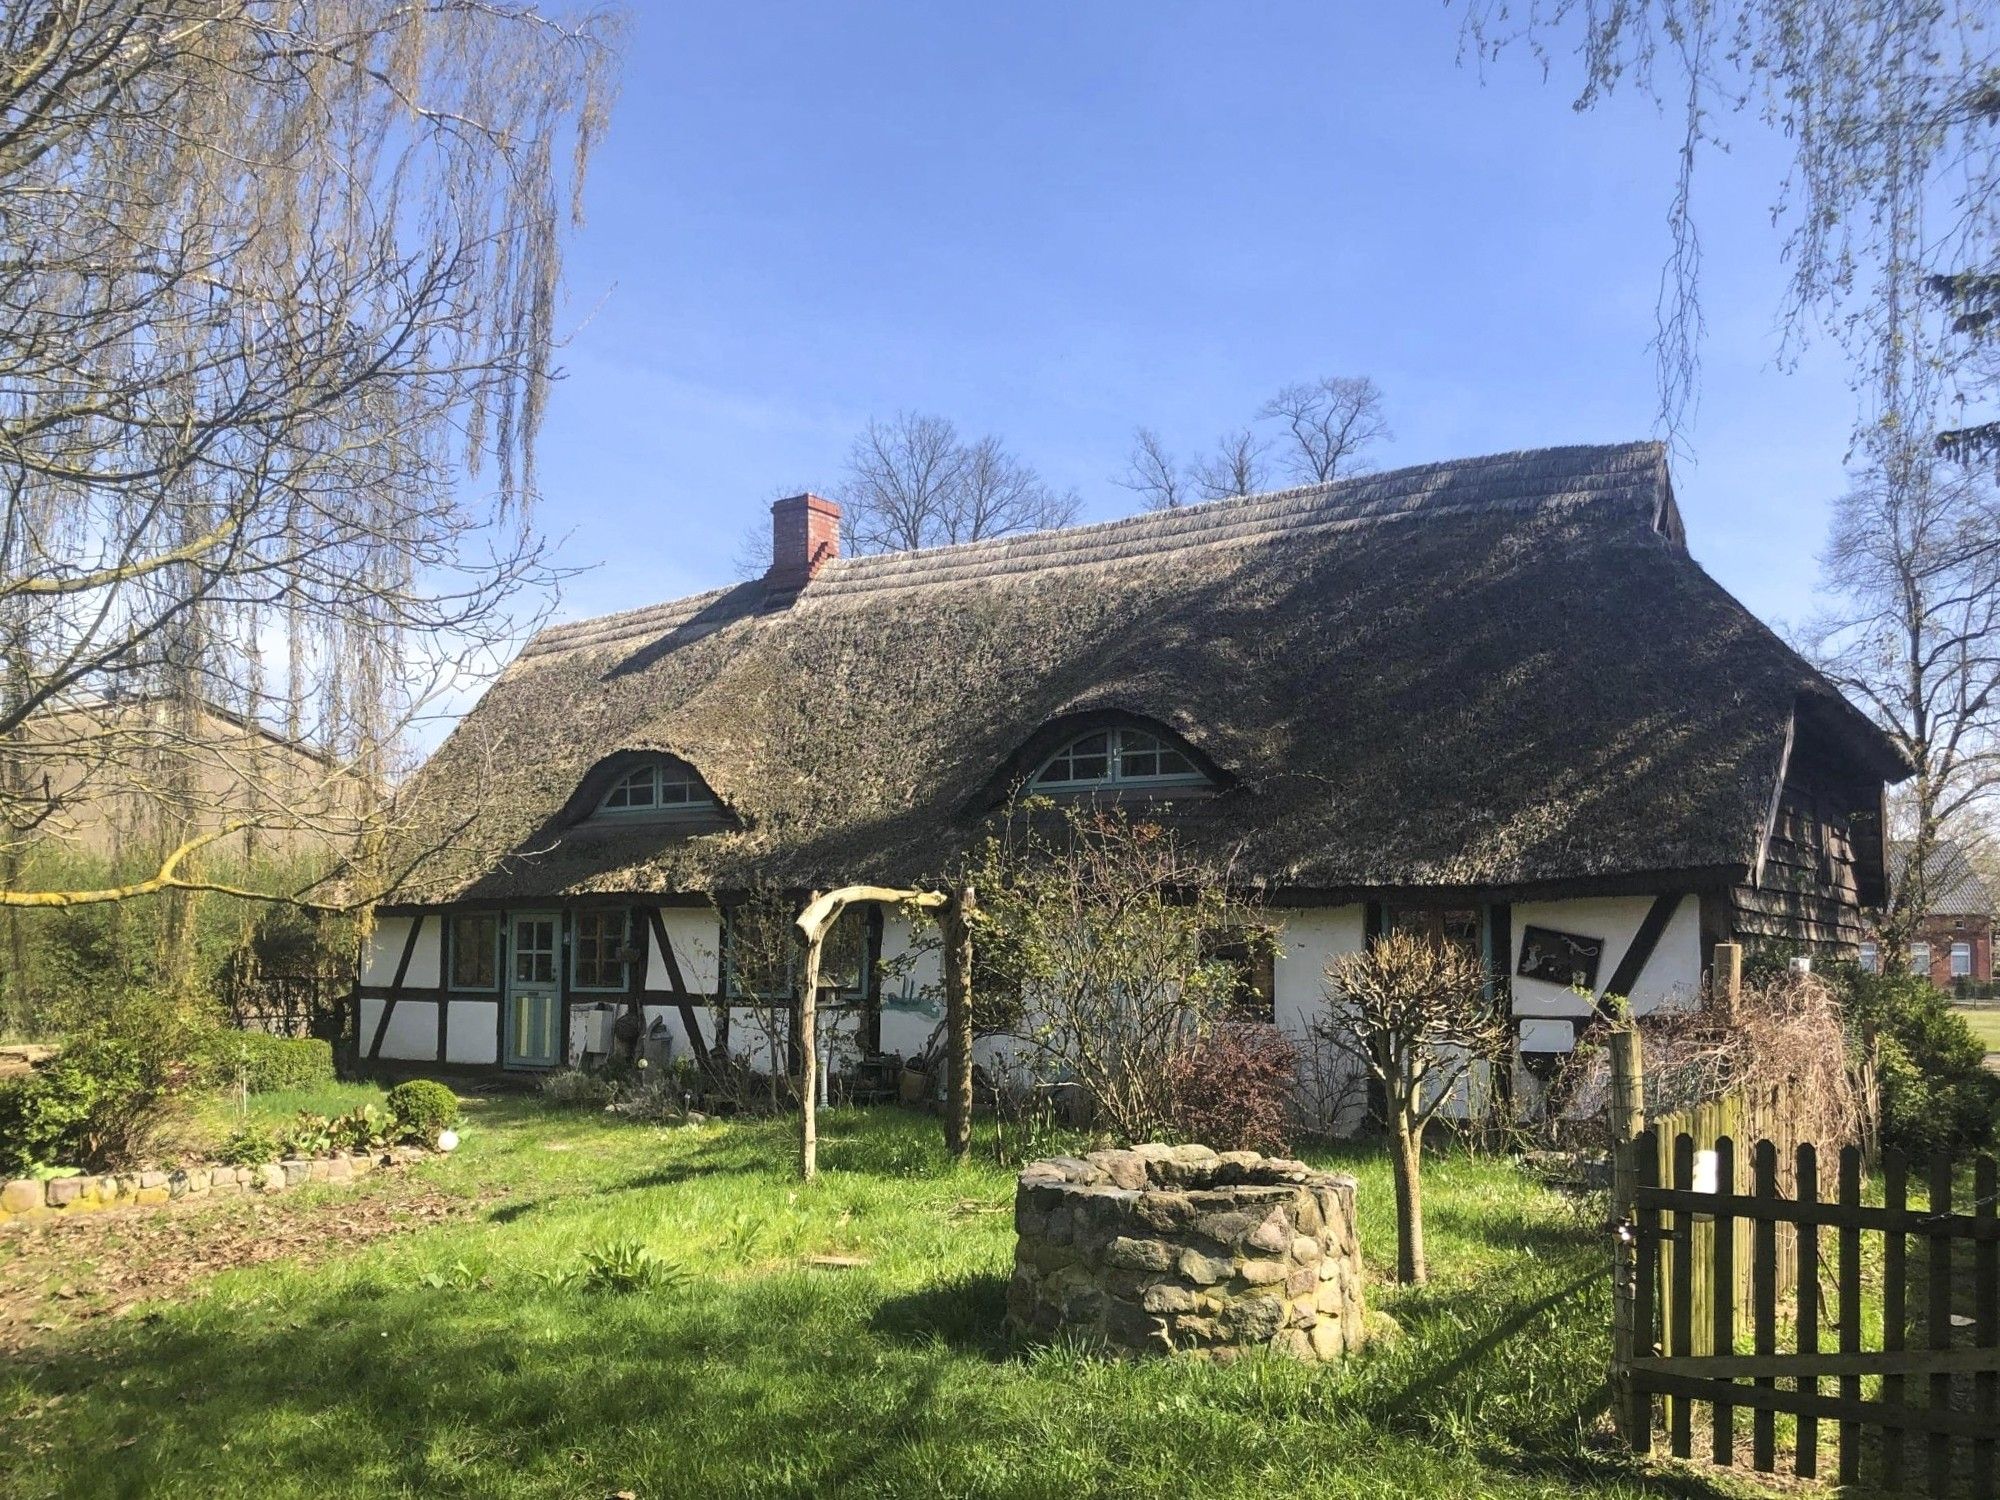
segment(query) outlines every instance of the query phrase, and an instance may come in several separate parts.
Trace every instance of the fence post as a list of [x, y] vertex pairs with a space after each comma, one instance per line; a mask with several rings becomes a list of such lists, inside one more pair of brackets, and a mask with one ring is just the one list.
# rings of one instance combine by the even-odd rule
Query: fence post
[[1742, 947], [1735, 943], [1717, 943], [1713, 950], [1711, 985], [1711, 1002], [1720, 1024], [1728, 1026], [1734, 1023], [1740, 999]]
[[1645, 1128], [1643, 1054], [1637, 1028], [1627, 1019], [1610, 1032], [1612, 1160], [1613, 1276], [1613, 1358], [1610, 1378], [1614, 1418], [1623, 1441], [1636, 1452], [1648, 1452], [1651, 1444], [1651, 1399], [1633, 1390], [1630, 1362], [1639, 1351], [1639, 1319], [1651, 1313], [1639, 1308], [1636, 1282], [1638, 1153], [1648, 1145], [1639, 1139]]

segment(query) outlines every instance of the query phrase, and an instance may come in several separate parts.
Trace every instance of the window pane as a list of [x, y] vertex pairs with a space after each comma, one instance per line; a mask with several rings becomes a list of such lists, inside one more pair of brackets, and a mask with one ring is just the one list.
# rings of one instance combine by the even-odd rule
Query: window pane
[[498, 917], [491, 915], [454, 917], [451, 930], [451, 987], [461, 989], [492, 989], [496, 982], [496, 953], [498, 942]]
[[1879, 971], [1879, 950], [1877, 944], [1863, 941], [1860, 945], [1859, 958], [1860, 966], [1864, 972], [1874, 973]]
[[575, 983], [582, 988], [623, 988], [626, 981], [626, 966], [620, 954], [625, 937], [626, 915], [621, 911], [594, 910], [577, 913], [574, 961]]
[[1159, 772], [1162, 776], [1183, 776], [1195, 774], [1195, 768], [1185, 755], [1176, 750], [1162, 747], [1158, 758]]
[[1971, 946], [1967, 943], [1954, 943], [1951, 952], [1951, 973], [1955, 976], [1968, 976], [1972, 973], [1971, 956]]
[[1910, 951], [1910, 970], [1912, 974], [1929, 975], [1931, 964], [1930, 947], [1928, 943], [1914, 943]]

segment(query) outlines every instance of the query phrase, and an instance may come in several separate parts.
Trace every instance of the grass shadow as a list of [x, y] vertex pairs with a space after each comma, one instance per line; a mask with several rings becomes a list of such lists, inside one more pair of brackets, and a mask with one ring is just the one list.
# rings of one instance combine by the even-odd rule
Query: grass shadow
[[1013, 1353], [1005, 1329], [1007, 1279], [999, 1274], [974, 1272], [935, 1283], [917, 1291], [884, 1300], [868, 1321], [869, 1330], [898, 1343], [925, 1348], [939, 1344], [959, 1352], [1001, 1363]]

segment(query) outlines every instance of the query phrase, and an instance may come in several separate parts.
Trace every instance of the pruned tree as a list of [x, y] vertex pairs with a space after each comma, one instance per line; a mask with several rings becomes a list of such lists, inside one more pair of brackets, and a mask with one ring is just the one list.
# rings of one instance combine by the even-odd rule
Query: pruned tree
[[[1604, 5], [1591, 0], [1467, 0], [1464, 40], [1483, 62], [1521, 44], [1550, 72], [1558, 47], [1581, 59], [1576, 108], [1595, 108], [1621, 87], [1637, 88], [1680, 116], [1683, 135], [1673, 168], [1667, 253], [1658, 299], [1656, 348], [1662, 423], [1677, 434], [1692, 408], [1699, 376], [1701, 247], [1692, 182], [1704, 150], [1725, 148], [1724, 120], [1748, 117], [1786, 144], [1790, 161], [1771, 191], [1789, 277], [1782, 317], [1787, 353], [1815, 332], [1837, 338], [1852, 362], [1861, 399], [1856, 430], [1873, 428], [1885, 414], [1909, 413], [1900, 390], [1914, 366], [1942, 375], [1967, 404], [1992, 395], [1999, 368], [1979, 346], [1993, 273], [2000, 267], [2000, 37], [1986, 5], [1957, 0], [1636, 0]], [[1957, 450], [1979, 453], [1997, 429], [1976, 420], [1958, 429]]]
[[1075, 1086], [1087, 1096], [1104, 1128], [1128, 1143], [1156, 1138], [1173, 1127], [1174, 1063], [1225, 1014], [1237, 991], [1238, 972], [1212, 954], [1215, 934], [1251, 924], [1241, 903], [1229, 896], [1226, 872], [1204, 868], [1181, 851], [1171, 832], [1118, 813], [1070, 808], [1053, 831], [1037, 831], [1033, 819], [1017, 819], [1009, 838], [989, 844], [975, 873], [981, 911], [977, 937], [982, 968], [1021, 999], [1007, 1031], [1042, 1084]]
[[1366, 468], [1366, 450], [1392, 436], [1384, 414], [1384, 400], [1378, 385], [1369, 377], [1328, 376], [1285, 386], [1262, 407], [1260, 418], [1280, 424], [1286, 435], [1280, 442], [1280, 460], [1294, 479], [1301, 484], [1323, 484]]
[[1823, 590], [1835, 601], [1809, 628], [1807, 647], [1829, 679], [1869, 711], [1911, 760], [1916, 774], [1897, 791], [1896, 818], [1911, 847], [1881, 931], [1890, 963], [1900, 966], [1928, 904], [1927, 867], [1941, 833], [1986, 821], [2000, 780], [2000, 494], [1991, 478], [1939, 459], [1922, 440], [1882, 444], [1835, 507], [1830, 539], [1821, 559]]
[[[410, 7], [387, 0], [53, 0], [10, 6], [0, 18], [0, 215], [0, 655], [0, 847], [9, 871], [0, 905], [57, 906], [220, 887], [202, 868], [206, 850], [251, 826], [323, 835], [330, 850], [372, 849], [385, 829], [402, 731], [447, 693], [493, 665], [554, 577], [530, 525], [535, 443], [550, 386], [563, 232], [579, 218], [583, 166], [603, 128], [614, 82], [616, 17], [459, 0]], [[116, 773], [156, 800], [163, 834], [149, 868], [101, 889], [24, 889], [21, 856], [70, 830], [102, 781]], [[287, 733], [324, 754], [320, 785], [260, 800], [243, 757], [198, 729], [209, 706]], [[348, 886], [240, 893], [343, 904], [366, 898], [367, 861], [347, 860]]]
[[1364, 1067], [1382, 1091], [1397, 1201], [1399, 1281], [1420, 1284], [1427, 1280], [1421, 1193], [1421, 1161], [1424, 1132], [1435, 1115], [1469, 1077], [1475, 1063], [1502, 1057], [1510, 1040], [1507, 1014], [1488, 994], [1487, 976], [1478, 959], [1457, 945], [1412, 932], [1389, 931], [1359, 950], [1337, 956], [1325, 969], [1328, 1015], [1315, 1025], [1328, 1041]]
[[888, 421], [871, 421], [853, 445], [841, 490], [843, 542], [847, 551], [861, 553], [907, 550], [972, 541], [1071, 524], [1081, 503], [1073, 491], [1057, 491], [992, 435], [967, 443], [947, 418], [906, 412]]

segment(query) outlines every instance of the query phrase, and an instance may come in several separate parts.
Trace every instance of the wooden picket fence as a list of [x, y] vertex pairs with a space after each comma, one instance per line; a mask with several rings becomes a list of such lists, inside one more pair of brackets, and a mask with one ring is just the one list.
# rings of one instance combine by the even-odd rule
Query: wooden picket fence
[[[1650, 1120], [1655, 1149], [1656, 1182], [1674, 1182], [1671, 1154], [1679, 1136], [1690, 1137], [1699, 1167], [1704, 1153], [1711, 1154], [1718, 1185], [1726, 1181], [1732, 1194], [1748, 1194], [1751, 1189], [1751, 1161], [1731, 1151], [1727, 1159], [1716, 1149], [1722, 1140], [1771, 1140], [1778, 1149], [1780, 1194], [1792, 1192], [1799, 1114], [1790, 1090], [1775, 1086], [1737, 1092]], [[1705, 1215], [1689, 1224], [1686, 1249], [1693, 1354], [1713, 1353], [1714, 1300], [1721, 1296], [1734, 1297], [1736, 1322], [1745, 1324], [1753, 1315], [1753, 1224], [1745, 1218], [1732, 1221], [1736, 1241], [1729, 1255], [1717, 1255], [1714, 1242], [1718, 1222]], [[1791, 1225], [1780, 1224], [1775, 1247], [1776, 1294], [1783, 1299], [1797, 1286], [1797, 1237]], [[1662, 1319], [1672, 1319], [1684, 1241], [1677, 1237], [1660, 1242], [1659, 1285], [1664, 1299]], [[1732, 1274], [1718, 1282], [1718, 1270]]]
[[[1711, 1408], [1709, 1454], [1717, 1465], [1737, 1462], [1737, 1412], [1747, 1410], [1752, 1468], [1775, 1473], [1779, 1414], [1795, 1419], [1791, 1467], [1800, 1477], [1818, 1477], [1821, 1423], [1834, 1423], [1839, 1481], [1882, 1491], [1910, 1488], [1919, 1468], [1928, 1494], [1968, 1493], [1977, 1500], [1995, 1500], [2000, 1415], [2000, 1175], [1991, 1156], [1973, 1163], [1972, 1202], [1954, 1210], [1955, 1163], [1942, 1154], [1928, 1162], [1925, 1208], [1910, 1206], [1908, 1163], [1894, 1151], [1882, 1159], [1883, 1204], [1863, 1202], [1861, 1152], [1841, 1150], [1835, 1196], [1820, 1196], [1817, 1148], [1801, 1142], [1791, 1154], [1791, 1193], [1780, 1193], [1780, 1148], [1767, 1138], [1752, 1146], [1750, 1192], [1737, 1187], [1735, 1140], [1718, 1137], [1715, 1191], [1696, 1191], [1696, 1139], [1679, 1131], [1666, 1146], [1669, 1169], [1661, 1172], [1662, 1137], [1646, 1130], [1630, 1146], [1636, 1184], [1629, 1224], [1629, 1275], [1619, 1275], [1617, 1291], [1633, 1334], [1613, 1371], [1621, 1429], [1639, 1452], [1653, 1450], [1655, 1399], [1664, 1396], [1667, 1439], [1676, 1457], [1693, 1456], [1695, 1407]], [[1746, 1319], [1730, 1294], [1708, 1298], [1706, 1351], [1697, 1351], [1695, 1286], [1732, 1287], [1746, 1262], [1752, 1293]], [[1788, 1297], [1780, 1293], [1780, 1235], [1792, 1234], [1795, 1285]], [[1880, 1287], [1880, 1319], [1872, 1338], [1864, 1327], [1864, 1287]], [[1824, 1318], [1823, 1275], [1836, 1285], [1835, 1304]], [[1922, 1252], [1914, 1279], [1909, 1255], [1913, 1236]], [[1704, 1222], [1710, 1230], [1698, 1256], [1694, 1230]], [[1827, 1351], [1826, 1321], [1839, 1347]], [[1821, 1236], [1832, 1230], [1832, 1256]]]

